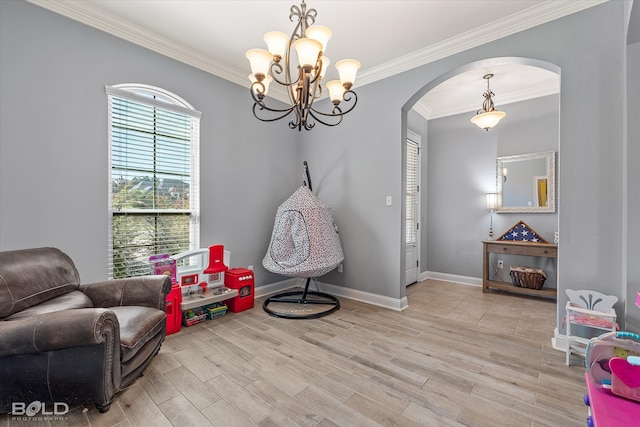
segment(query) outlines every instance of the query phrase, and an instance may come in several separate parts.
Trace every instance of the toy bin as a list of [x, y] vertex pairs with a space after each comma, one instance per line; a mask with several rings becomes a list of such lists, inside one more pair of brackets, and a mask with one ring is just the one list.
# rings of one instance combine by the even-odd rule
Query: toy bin
[[243, 311], [254, 307], [254, 275], [252, 270], [241, 268], [235, 268], [226, 271], [224, 278], [226, 287], [238, 290], [238, 295], [231, 299], [225, 300], [229, 310], [234, 313]]
[[207, 315], [202, 307], [195, 307], [197, 308], [189, 309], [184, 311], [182, 316], [183, 324], [188, 327], [188, 326], [192, 326], [205, 321], [207, 319]]
[[220, 302], [218, 303], [211, 304], [204, 307], [207, 318], [210, 320], [221, 317], [225, 315], [228, 307], [223, 303]]
[[174, 285], [167, 296], [166, 303], [166, 336], [180, 331], [182, 320], [182, 314], [180, 309], [180, 305], [182, 301], [182, 292], [179, 285]]

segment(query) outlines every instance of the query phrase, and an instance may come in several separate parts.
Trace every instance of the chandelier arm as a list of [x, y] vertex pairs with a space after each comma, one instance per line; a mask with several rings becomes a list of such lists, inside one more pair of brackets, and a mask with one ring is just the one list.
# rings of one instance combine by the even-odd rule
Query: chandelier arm
[[[285, 110], [280, 110], [272, 109], [268, 107], [262, 103], [257, 102], [252, 106], [253, 115], [259, 120], [265, 122], [271, 122], [279, 120], [285, 117], [290, 114], [293, 108]], [[258, 115], [257, 111], [260, 111], [264, 110], [273, 112], [284, 113], [274, 118], [263, 118]]]
[[[325, 113], [315, 109], [316, 108], [309, 108], [315, 113], [327, 117], [332, 117], [343, 116], [345, 115], [354, 109], [357, 103], [357, 94], [351, 90], [346, 90], [343, 96], [343, 100], [346, 102], [350, 102], [352, 98], [348, 95], [352, 95], [354, 97], [353, 104], [349, 106], [349, 108], [343, 111], [340, 107], [336, 105], [332, 110], [332, 113]], [[336, 114], [335, 111], [339, 111]], [[315, 115], [313, 116], [317, 119]]]
[[[321, 50], [316, 61], [315, 67], [311, 70], [315, 70], [315, 76], [312, 76], [314, 77], [310, 79], [310, 85], [314, 83], [314, 86], [313, 93], [317, 92], [317, 88], [319, 83], [321, 79], [320, 76], [320, 72], [322, 69], [322, 52]], [[314, 95], [314, 97], [318, 97], [316, 96]]]
[[[293, 106], [288, 108], [282, 109], [277, 109], [267, 106], [263, 96], [264, 91], [264, 87], [261, 82], [255, 82], [250, 86], [250, 91], [252, 98], [254, 101], [254, 110], [257, 104], [261, 110], [265, 110], [273, 112], [284, 112], [288, 113], [293, 110]], [[258, 88], [258, 92], [257, 95], [254, 86]]]
[[[264, 85], [260, 82], [255, 82], [251, 85], [250, 92], [254, 102], [252, 109], [253, 113], [256, 118], [262, 121], [269, 122], [278, 120], [284, 118], [294, 110], [294, 106], [288, 108], [282, 109], [278, 109], [267, 106], [264, 99]], [[264, 110], [275, 113], [283, 113], [275, 118], [269, 119], [259, 117], [257, 111], [261, 111]], [[256, 87], [257, 91], [253, 88]]]
[[[309, 116], [308, 114], [305, 118], [300, 120], [294, 124], [293, 120], [289, 123], [289, 127], [292, 129], [298, 128], [299, 132], [303, 128], [308, 131], [314, 128], [315, 126], [315, 122], [311, 121], [308, 120]], [[315, 118], [312, 113], [311, 116]]]
[[299, 109], [294, 106], [292, 110], [294, 114], [294, 118], [291, 119], [288, 125], [290, 129], [293, 129], [298, 128], [299, 132], [300, 131], [303, 123], [303, 120]]
[[[314, 109], [310, 109], [310, 115], [318, 122], [326, 126], [330, 126], [330, 127], [339, 125], [342, 121], [344, 114], [345, 113], [333, 114], [329, 114], [320, 112]], [[337, 118], [339, 120], [335, 123], [330, 123], [322, 119], [319, 117], [315, 115], [318, 114], [324, 116], [333, 118]], [[337, 106], [333, 109], [335, 112], [336, 108], [339, 110]]]
[[286, 80], [281, 81], [277, 76], [283, 73], [284, 70], [281, 64], [276, 62], [271, 62], [271, 76], [275, 82], [283, 86], [291, 86], [297, 83], [297, 80], [291, 83], [290, 73], [288, 76], [286, 71], [284, 75]]

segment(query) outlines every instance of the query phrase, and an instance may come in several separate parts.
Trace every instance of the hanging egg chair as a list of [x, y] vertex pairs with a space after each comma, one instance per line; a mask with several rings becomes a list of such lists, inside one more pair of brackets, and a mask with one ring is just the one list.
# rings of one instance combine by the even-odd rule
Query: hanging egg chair
[[318, 318], [334, 312], [340, 308], [339, 300], [330, 294], [309, 290], [311, 279], [328, 273], [343, 263], [344, 257], [337, 228], [334, 222], [329, 205], [313, 194], [307, 162], [304, 163], [306, 181], [284, 202], [279, 207], [276, 214], [273, 231], [268, 250], [263, 260], [263, 265], [268, 271], [285, 276], [307, 279], [304, 288], [300, 290], [280, 293], [268, 297], [263, 304], [263, 309], [271, 316], [294, 319], [307, 319]]

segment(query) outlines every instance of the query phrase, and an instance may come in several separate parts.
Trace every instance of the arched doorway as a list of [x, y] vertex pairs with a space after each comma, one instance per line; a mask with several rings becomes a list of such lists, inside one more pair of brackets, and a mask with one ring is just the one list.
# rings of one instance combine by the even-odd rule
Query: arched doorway
[[[487, 133], [471, 124], [469, 120], [482, 103], [482, 93], [486, 88], [482, 82], [482, 75], [495, 71], [497, 75], [509, 72], [514, 83], [510, 85], [520, 85], [520, 93], [515, 93], [500, 82], [499, 86], [492, 81], [492, 89], [499, 94], [502, 103], [495, 106], [500, 110], [503, 105], [552, 94], [554, 90], [544, 87], [538, 80], [525, 78], [527, 70], [539, 71], [543, 74], [552, 75], [555, 81], [556, 118], [557, 122], [553, 137], [556, 144], [555, 149], [559, 152], [559, 108], [560, 68], [554, 64], [529, 58], [511, 57], [502, 57], [478, 61], [460, 66], [447, 72], [428, 82], [408, 100], [402, 108], [402, 142], [406, 140], [409, 131], [416, 131], [411, 129], [408, 116], [415, 113], [415, 108], [428, 94], [440, 91], [446, 96], [446, 87], [458, 88], [470, 86], [475, 97], [469, 106], [457, 110], [453, 109], [453, 115], [464, 113], [458, 120], [461, 127], [469, 127], [468, 132], [475, 132], [473, 137], [479, 140], [474, 149], [483, 150], [484, 164], [477, 167], [482, 170], [483, 177], [466, 177], [473, 187], [469, 189], [468, 193], [460, 196], [472, 206], [459, 209], [476, 217], [464, 220], [477, 223], [489, 221], [485, 207], [479, 205], [485, 193], [490, 192], [488, 186], [495, 185], [495, 159], [498, 152], [494, 145], [490, 147], [483, 145], [487, 138], [496, 138], [497, 131], [491, 130]], [[420, 263], [421, 267], [420, 276], [422, 280], [429, 277], [430, 269], [429, 257], [433, 250], [429, 250], [431, 244], [428, 233], [429, 216], [433, 209], [441, 209], [438, 205], [433, 204], [425, 180], [429, 181], [429, 173], [423, 164], [422, 172], [423, 178], [423, 200], [421, 236], [422, 246]], [[447, 271], [447, 266], [435, 266], [437, 273], [441, 267], [443, 273], [452, 277], [452, 280], [479, 286], [481, 274], [480, 268], [481, 264], [479, 255], [477, 265], [469, 265], [459, 271]], [[470, 248], [481, 247], [480, 242], [484, 237], [471, 234], [467, 242], [457, 243], [458, 247], [443, 252], [442, 257], [448, 257], [449, 262], [455, 263], [458, 251], [467, 251], [464, 255], [469, 255]], [[407, 149], [403, 142], [402, 151], [402, 195], [406, 194], [406, 169]], [[402, 210], [402, 233], [403, 242], [407, 235], [406, 220], [407, 211]], [[442, 185], [449, 185], [452, 179], [457, 179], [469, 171], [465, 171], [443, 180]], [[428, 135], [423, 135], [422, 140], [423, 150], [429, 150], [429, 141]], [[455, 221], [450, 208], [442, 208], [449, 209], [447, 221]], [[401, 260], [406, 260], [406, 247], [401, 249]], [[553, 231], [558, 230], [557, 215], [554, 220]], [[403, 275], [407, 265], [403, 265], [401, 269]], [[502, 221], [507, 222], [511, 220], [505, 216]], [[517, 149], [510, 146], [503, 149]], [[509, 123], [509, 115], [504, 122]], [[452, 98], [456, 95], [449, 91]], [[407, 203], [403, 199], [402, 207]], [[511, 154], [522, 154], [513, 151]]]

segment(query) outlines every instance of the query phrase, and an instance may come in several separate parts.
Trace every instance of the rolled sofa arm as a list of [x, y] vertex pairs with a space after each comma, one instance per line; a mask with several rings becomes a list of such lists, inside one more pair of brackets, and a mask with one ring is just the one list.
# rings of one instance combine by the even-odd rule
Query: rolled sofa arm
[[115, 313], [106, 309], [98, 308], [82, 308], [49, 313], [8, 321], [0, 321], [0, 357], [51, 351], [66, 349], [74, 347], [90, 346], [100, 344], [109, 339], [119, 341], [119, 324]]
[[79, 290], [85, 293], [92, 301], [95, 307], [133, 306], [134, 305], [156, 308], [165, 311], [166, 305], [166, 298], [171, 289], [171, 280], [168, 276], [162, 275], [156, 275], [152, 276], [148, 276], [118, 279], [89, 284], [84, 284], [80, 286]]

